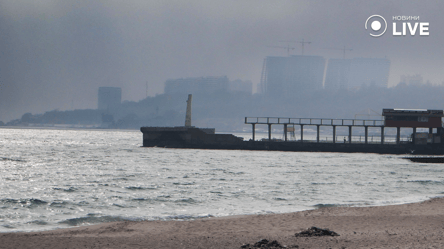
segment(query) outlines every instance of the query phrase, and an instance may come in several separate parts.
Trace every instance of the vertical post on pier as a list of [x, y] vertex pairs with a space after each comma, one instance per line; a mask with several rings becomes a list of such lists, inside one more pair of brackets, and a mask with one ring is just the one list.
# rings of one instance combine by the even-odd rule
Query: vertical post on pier
[[400, 144], [400, 127], [397, 127], [396, 142], [396, 144]]
[[317, 143], [321, 142], [320, 141], [320, 125], [317, 125]]
[[433, 132], [433, 128], [429, 128], [429, 134], [432, 134]]
[[365, 126], [365, 144], [368, 144], [368, 126]]
[[252, 124], [252, 140], [255, 141], [255, 125], [257, 124], [253, 123]]
[[287, 124], [284, 124], [284, 133], [285, 141], [287, 141]]
[[191, 127], [191, 123], [192, 117], [191, 118], [192, 108], [192, 94], [188, 94], [188, 100], [186, 101], [187, 103], [186, 115], [185, 122], [185, 127]]
[[349, 126], [349, 143], [353, 142], [352, 141], [352, 126]]
[[384, 126], [382, 126], [381, 129], [381, 144], [384, 144]]
[[300, 127], [301, 125], [301, 142], [303, 142], [303, 126], [301, 123]]
[[268, 126], [268, 138], [270, 142], [271, 140], [271, 128], [272, 124], [269, 123]]
[[414, 145], [416, 141], [415, 142], [416, 136], [416, 127], [413, 127], [412, 142]]
[[335, 125], [331, 126], [333, 127], [333, 143], [336, 143], [336, 126]]

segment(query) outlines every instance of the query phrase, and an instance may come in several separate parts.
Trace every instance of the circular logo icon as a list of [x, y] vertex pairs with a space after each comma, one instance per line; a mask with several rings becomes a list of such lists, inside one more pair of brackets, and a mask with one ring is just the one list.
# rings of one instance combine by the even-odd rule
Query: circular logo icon
[[378, 15], [372, 15], [366, 20], [365, 24], [365, 28], [367, 31], [368, 27], [368, 23], [370, 23], [370, 35], [374, 37], [378, 37], [381, 36], [386, 32], [387, 28], [387, 23], [385, 19], [382, 16]]

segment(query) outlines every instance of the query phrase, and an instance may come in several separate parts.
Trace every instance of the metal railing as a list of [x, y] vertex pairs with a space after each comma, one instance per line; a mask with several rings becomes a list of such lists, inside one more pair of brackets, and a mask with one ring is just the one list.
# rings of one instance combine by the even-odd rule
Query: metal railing
[[384, 127], [384, 120], [375, 120], [353, 119], [335, 119], [313, 118], [292, 118], [270, 117], [245, 117], [245, 124], [271, 124], [271, 125], [275, 124], [300, 125], [309, 125], [332, 126], [358, 126], [379, 127]]

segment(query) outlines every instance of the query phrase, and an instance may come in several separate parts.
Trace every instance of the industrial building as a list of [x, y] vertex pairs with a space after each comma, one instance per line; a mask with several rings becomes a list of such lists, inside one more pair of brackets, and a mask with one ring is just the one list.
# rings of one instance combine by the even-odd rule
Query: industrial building
[[120, 106], [121, 102], [122, 95], [122, 91], [121, 88], [117, 87], [99, 87], [98, 92], [98, 109], [101, 110], [106, 110], [111, 111], [109, 110], [114, 110]]
[[322, 89], [324, 71], [325, 67], [325, 59], [320, 56], [291, 55], [287, 57], [269, 56], [264, 60], [264, 64], [261, 79], [260, 91], [269, 97], [275, 98], [279, 98], [283, 96], [292, 96], [295, 94], [312, 90]]
[[352, 59], [329, 59], [327, 69], [325, 80], [325, 89], [335, 90], [340, 89], [358, 89], [364, 85], [368, 86], [387, 87], [390, 68], [390, 60], [383, 58], [356, 58]]
[[[441, 143], [441, 132], [433, 134], [433, 128], [438, 128], [442, 129], [442, 117], [444, 117], [444, 113], [443, 110], [409, 109], [384, 109], [382, 114], [385, 118], [385, 127], [397, 127], [397, 143], [399, 143], [399, 136], [401, 128], [413, 128], [412, 141], [415, 144]], [[430, 132], [426, 133], [417, 133], [417, 128], [428, 128]]]

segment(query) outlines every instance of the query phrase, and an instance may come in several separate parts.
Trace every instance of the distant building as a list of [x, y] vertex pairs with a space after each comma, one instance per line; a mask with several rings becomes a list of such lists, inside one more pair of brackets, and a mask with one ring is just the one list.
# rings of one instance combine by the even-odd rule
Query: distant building
[[352, 59], [329, 59], [325, 81], [325, 89], [356, 89], [361, 87], [364, 85], [370, 86], [371, 85], [381, 87], [387, 87], [390, 68], [390, 60], [382, 58], [356, 58]]
[[287, 57], [269, 56], [265, 58], [261, 80], [260, 91], [268, 96], [276, 98], [293, 95], [297, 93], [313, 90], [322, 89], [323, 78], [325, 66], [325, 59], [320, 56], [310, 56], [295, 55]]
[[400, 83], [404, 83], [408, 85], [414, 85], [418, 86], [423, 84], [423, 77], [419, 74], [415, 75], [402, 75], [401, 78]]
[[250, 94], [252, 94], [253, 88], [253, 83], [250, 81], [244, 81], [237, 79], [239, 80], [230, 81], [229, 84], [229, 90], [233, 92], [242, 92]]
[[201, 77], [191, 78], [171, 79], [166, 81], [164, 86], [164, 90], [165, 94], [175, 94], [179, 93], [192, 94], [200, 93], [204, 94], [208, 94], [220, 91], [228, 91], [230, 86], [229, 81], [227, 76], [223, 76], [221, 77]]
[[99, 87], [98, 92], [98, 109], [101, 110], [113, 110], [119, 107], [121, 103], [121, 99], [122, 93], [121, 88], [117, 87]]
[[351, 59], [329, 59], [327, 67], [327, 71], [325, 79], [325, 89], [333, 90], [338, 89], [347, 89], [349, 80], [350, 70]]

